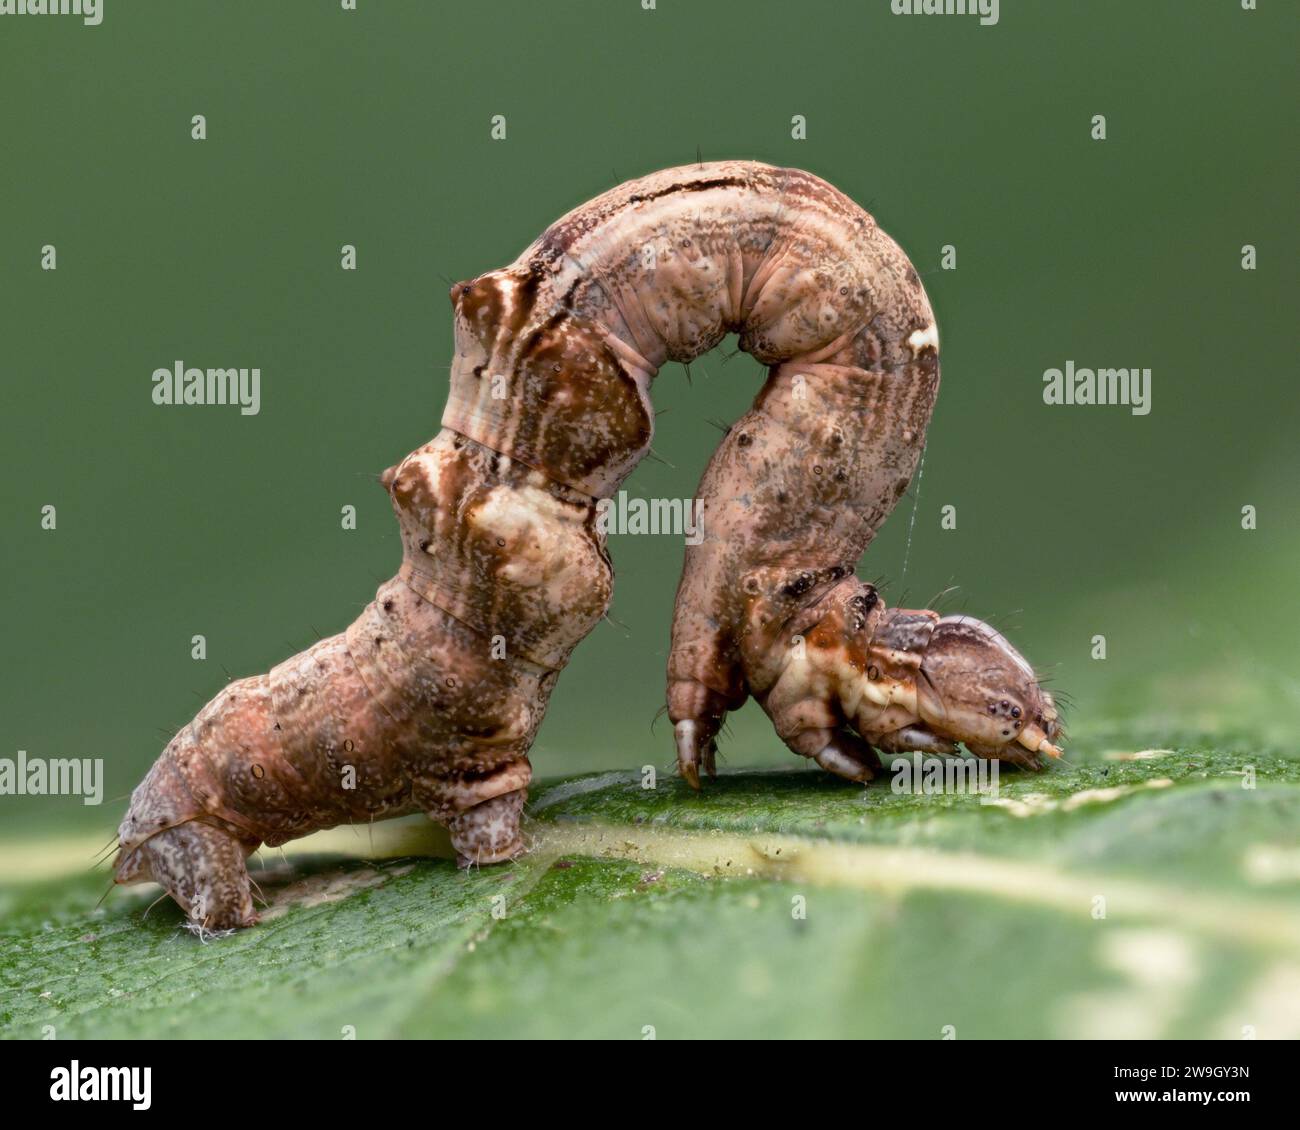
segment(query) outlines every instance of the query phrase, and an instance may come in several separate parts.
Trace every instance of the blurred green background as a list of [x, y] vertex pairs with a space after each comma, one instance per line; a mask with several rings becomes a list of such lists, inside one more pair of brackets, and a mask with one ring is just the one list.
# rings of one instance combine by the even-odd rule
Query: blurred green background
[[[1295, 588], [1297, 447], [1293, 323], [1296, 286], [1295, 13], [1273, 2], [1246, 13], [1235, 0], [1004, 4], [995, 28], [968, 17], [893, 17], [887, 0], [661, 4], [646, 12], [637, 0], [461, 5], [331, 0], [107, 3], [101, 27], [49, 16], [0, 18], [0, 328], [4, 678], [0, 685], [0, 756], [105, 758], [109, 799], [127, 793], [167, 740], [230, 677], [260, 671], [349, 622], [400, 561], [396, 525], [376, 474], [437, 432], [452, 345], [447, 283], [507, 263], [555, 217], [619, 181], [702, 156], [751, 158], [813, 170], [869, 208], [916, 261], [940, 317], [944, 379], [919, 486], [902, 501], [860, 568], [895, 603], [922, 605], [953, 584], [946, 606], [992, 619], [1077, 702], [1070, 719], [1077, 743], [1186, 728], [1286, 739], [1300, 711]], [[671, 760], [669, 726], [650, 727], [662, 701], [668, 629], [683, 547], [678, 538], [612, 537], [616, 602], [562, 677], [532, 758], [539, 776]], [[690, 497], [725, 422], [743, 412], [761, 384], [760, 366], [717, 350], [685, 372], [668, 364], [655, 384], [660, 462], [645, 461], [626, 486], [643, 497]], [[151, 373], [175, 363], [262, 368], [262, 412], [154, 406]], [[1152, 368], [1152, 412], [1043, 405], [1041, 373], [1065, 364]], [[124, 804], [0, 799], [4, 828], [115, 824]], [[732, 719], [726, 766], [784, 763], [789, 757], [753, 704]], [[358, 247], [358, 271], [338, 267], [344, 243]], [[57, 246], [58, 271], [39, 269], [43, 244]], [[1091, 115], [1106, 114], [1108, 140], [1090, 139]], [[189, 658], [193, 634], [208, 637], [207, 661]], [[206, 115], [208, 140], [191, 140], [192, 115]], [[1257, 506], [1259, 529], [1242, 531], [1240, 509]], [[1258, 247], [1258, 270], [1240, 269], [1245, 243]], [[57, 506], [57, 531], [40, 529], [43, 505]], [[942, 505], [957, 507], [957, 530], [940, 529]], [[492, 115], [506, 115], [507, 139], [490, 139]], [[943, 245], [957, 248], [957, 270], [939, 269]], [[357, 530], [339, 528], [345, 504], [358, 508]], [[807, 117], [807, 140], [790, 138], [794, 114]], [[1107, 638], [1107, 659], [1089, 657], [1095, 634]]]

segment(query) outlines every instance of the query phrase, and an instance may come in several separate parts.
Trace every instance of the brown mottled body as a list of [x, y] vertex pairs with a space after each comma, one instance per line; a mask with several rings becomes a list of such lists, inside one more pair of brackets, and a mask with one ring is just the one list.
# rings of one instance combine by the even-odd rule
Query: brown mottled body
[[[527, 756], [557, 673], [607, 608], [613, 582], [596, 503], [612, 495], [652, 443], [651, 381], [665, 360], [690, 361], [732, 333], [770, 372], [754, 406], [727, 434], [701, 481], [704, 542], [688, 549], [673, 625], [667, 697], [683, 772], [695, 785], [723, 716], [754, 694], [792, 748], [849, 777], [871, 750], [842, 732], [855, 691], [853, 641], [842, 634], [868, 589], [852, 576], [855, 564], [913, 476], [939, 383], [937, 330], [922, 285], [902, 250], [850, 199], [811, 174], [740, 160], [666, 170], [619, 186], [560, 219], [511, 265], [454, 287], [455, 350], [442, 432], [384, 475], [402, 530], [402, 567], [349, 629], [258, 677], [230, 685], [172, 741], [134, 796], [120, 833], [119, 882], [157, 878], [199, 924], [215, 929], [254, 921], [242, 859], [261, 843], [275, 844], [339, 823], [423, 811], [448, 825], [462, 859], [491, 863], [522, 851], [518, 820], [530, 774]], [[794, 634], [823, 641], [821, 674], [791, 656]]]

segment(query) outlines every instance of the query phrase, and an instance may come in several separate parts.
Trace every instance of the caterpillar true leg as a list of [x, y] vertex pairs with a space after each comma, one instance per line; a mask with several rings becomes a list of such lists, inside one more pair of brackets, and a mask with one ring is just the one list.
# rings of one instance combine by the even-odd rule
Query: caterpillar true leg
[[841, 732], [834, 735], [814, 758], [820, 767], [836, 775], [851, 780], [865, 783], [875, 778], [881, 767], [879, 761], [871, 747], [853, 735]]

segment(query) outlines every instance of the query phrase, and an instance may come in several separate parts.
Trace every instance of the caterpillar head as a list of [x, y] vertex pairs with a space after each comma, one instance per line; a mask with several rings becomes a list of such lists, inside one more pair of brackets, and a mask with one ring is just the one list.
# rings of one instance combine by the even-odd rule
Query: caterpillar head
[[939, 618], [930, 635], [917, 676], [917, 710], [924, 724], [936, 733], [963, 743], [976, 756], [1026, 759], [1014, 747], [1059, 758], [1061, 751], [1054, 743], [1062, 728], [1052, 695], [1041, 687], [1031, 666], [1002, 635], [986, 623], [962, 615]]

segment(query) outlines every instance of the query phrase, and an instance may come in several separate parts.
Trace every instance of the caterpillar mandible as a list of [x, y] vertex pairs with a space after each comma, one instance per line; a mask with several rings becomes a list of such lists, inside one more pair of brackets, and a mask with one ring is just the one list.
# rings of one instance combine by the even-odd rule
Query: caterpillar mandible
[[945, 748], [960, 740], [980, 755], [1032, 759], [1060, 730], [1050, 698], [1008, 643], [980, 622], [886, 609], [874, 589], [854, 577], [855, 564], [913, 476], [939, 385], [938, 334], [923, 284], [902, 251], [857, 204], [809, 172], [728, 160], [662, 171], [618, 186], [559, 219], [512, 264], [451, 288], [456, 345], [441, 432], [383, 475], [401, 529], [403, 564], [350, 627], [261, 675], [228, 684], [168, 745], [134, 794], [119, 833], [116, 881], [159, 881], [197, 927], [216, 930], [256, 923], [245, 859], [252, 851], [342, 823], [421, 811], [447, 825], [461, 862], [496, 863], [524, 850], [519, 821], [532, 771], [527, 756], [560, 669], [608, 607], [613, 577], [596, 503], [612, 495], [652, 444], [651, 381], [666, 360], [691, 361], [732, 333], [770, 372], [753, 408], [726, 435], [700, 483], [705, 538], [687, 551], [672, 628], [667, 697], [682, 774], [698, 788], [700, 766], [712, 773], [716, 735], [726, 712], [756, 696], [791, 749], [844, 776], [869, 779], [878, 749]]

